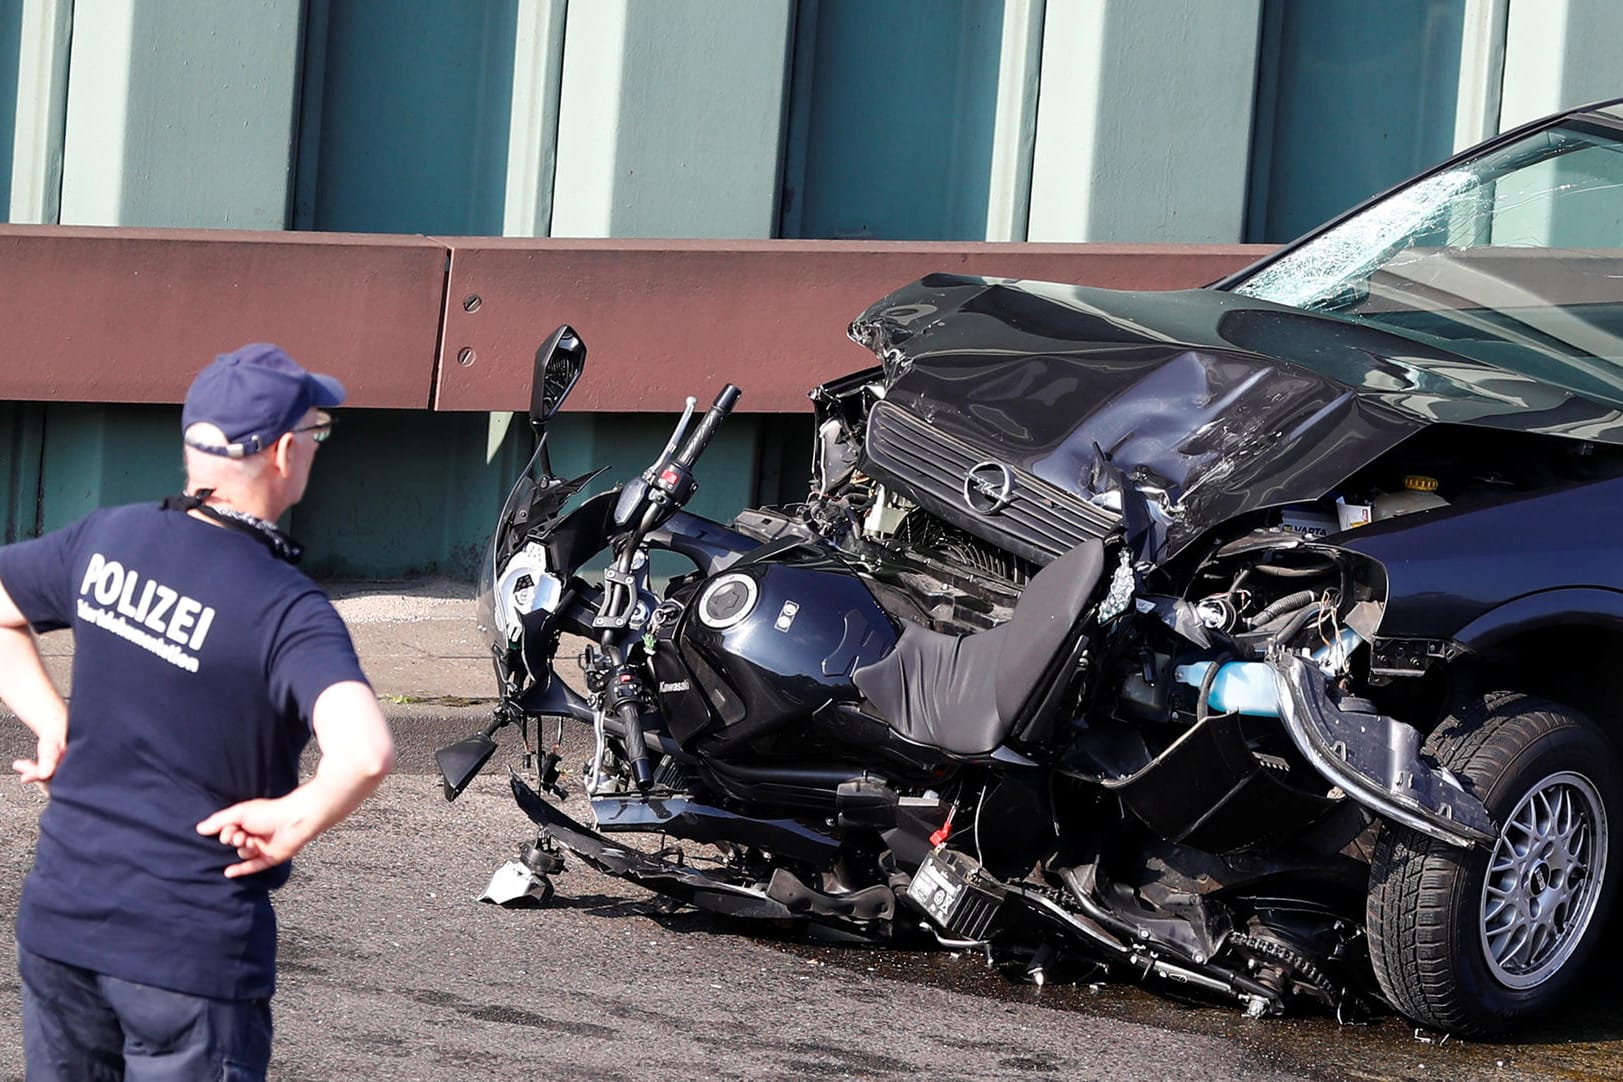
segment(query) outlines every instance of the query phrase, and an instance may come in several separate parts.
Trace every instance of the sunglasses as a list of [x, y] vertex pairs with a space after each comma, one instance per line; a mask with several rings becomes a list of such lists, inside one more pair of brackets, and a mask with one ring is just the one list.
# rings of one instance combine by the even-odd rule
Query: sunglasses
[[296, 427], [288, 431], [295, 433], [309, 432], [316, 443], [323, 443], [330, 437], [336, 418], [324, 411], [317, 410], [317, 421], [312, 425]]

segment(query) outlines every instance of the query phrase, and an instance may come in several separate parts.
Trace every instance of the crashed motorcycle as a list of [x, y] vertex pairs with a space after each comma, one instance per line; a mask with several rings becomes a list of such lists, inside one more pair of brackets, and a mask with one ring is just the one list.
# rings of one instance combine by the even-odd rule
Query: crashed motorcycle
[[[480, 623], [490, 634], [500, 698], [488, 728], [437, 753], [447, 799], [455, 799], [491, 758], [499, 729], [517, 728], [533, 751], [534, 781], [512, 772], [511, 789], [537, 833], [490, 889], [548, 898], [568, 856], [705, 911], [879, 943], [925, 934], [952, 948], [973, 947], [1035, 981], [1098, 971], [1228, 1001], [1257, 1016], [1309, 1004], [1351, 1021], [1384, 1002], [1420, 1021], [1466, 1033], [1498, 1028], [1548, 1004], [1574, 968], [1547, 965], [1551, 950], [1570, 957], [1601, 907], [1602, 877], [1584, 879], [1585, 827], [1570, 807], [1544, 806], [1560, 851], [1522, 860], [1567, 908], [1534, 945], [1542, 975], [1511, 1001], [1451, 989], [1432, 1001], [1391, 994], [1395, 958], [1423, 956], [1420, 939], [1457, 933], [1395, 911], [1387, 881], [1421, 874], [1428, 859], [1483, 865], [1505, 836], [1466, 772], [1370, 695], [1371, 647], [1389, 589], [1381, 563], [1293, 528], [1253, 528], [1191, 548], [1172, 576], [1148, 558], [1156, 524], [1120, 501], [1135, 485], [1096, 477], [1118, 500], [1065, 504], [1064, 526], [1033, 477], [970, 452], [886, 399], [887, 373], [875, 368], [818, 389], [813, 491], [802, 506], [747, 510], [725, 525], [686, 512], [702, 452], [741, 394], [729, 384], [698, 420], [692, 398], [658, 460], [628, 484], [583, 497], [597, 474], [564, 480], [549, 471], [546, 424], [585, 369], [586, 345], [565, 325], [537, 352], [530, 413], [538, 448], [505, 504], [481, 573]], [[1017, 522], [1031, 543], [1015, 557], [952, 530], [876, 480], [887, 462], [911, 457], [960, 480], [955, 500]], [[585, 810], [565, 812], [567, 765], [544, 728], [589, 725], [593, 751], [578, 770]], [[559, 677], [566, 636], [583, 636], [583, 695]], [[891, 301], [865, 331], [901, 335], [908, 307]], [[653, 555], [664, 552], [691, 568], [657, 585]]]

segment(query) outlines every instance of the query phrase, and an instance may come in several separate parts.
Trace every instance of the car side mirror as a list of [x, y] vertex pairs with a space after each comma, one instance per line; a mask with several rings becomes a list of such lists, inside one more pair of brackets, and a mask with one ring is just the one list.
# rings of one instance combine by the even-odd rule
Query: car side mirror
[[561, 324], [535, 353], [529, 418], [532, 425], [541, 426], [556, 413], [582, 374], [587, 354], [586, 346], [577, 332], [569, 324]]

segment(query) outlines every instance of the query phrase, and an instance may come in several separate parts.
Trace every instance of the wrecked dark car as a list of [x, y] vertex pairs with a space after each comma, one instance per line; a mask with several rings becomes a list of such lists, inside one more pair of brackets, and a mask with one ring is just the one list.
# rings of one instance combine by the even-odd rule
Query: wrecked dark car
[[[1353, 1017], [1374, 1001], [1439, 1030], [1479, 1034], [1522, 1021], [1555, 1004], [1594, 950], [1617, 889], [1610, 825], [1623, 811], [1616, 743], [1623, 617], [1623, 108], [1612, 102], [1541, 121], [1474, 148], [1212, 288], [1155, 294], [934, 274], [877, 302], [850, 326], [879, 365], [818, 389], [813, 489], [804, 506], [747, 511], [723, 527], [679, 510], [693, 455], [671, 455], [587, 516], [563, 507], [579, 486], [533, 470], [503, 514], [487, 579], [507, 721], [568, 715], [596, 725], [599, 751], [586, 773], [596, 828], [573, 821], [515, 777], [519, 802], [541, 828], [527, 866], [544, 878], [558, 845], [614, 873], [733, 915], [803, 917], [877, 940], [922, 922], [943, 942], [999, 947], [1038, 978], [1084, 958], [1121, 974], [1203, 990], [1267, 1014], [1304, 1001]], [[600, 636], [582, 700], [549, 676], [560, 630]], [[685, 855], [637, 856], [604, 840], [618, 829], [719, 845], [709, 871]], [[641, 567], [648, 547], [683, 552], [697, 567], [656, 598]], [[576, 575], [588, 548], [617, 555], [601, 589]], [[790, 640], [813, 661], [783, 660]]]
[[[1584, 110], [1470, 153], [1208, 291], [1139, 294], [935, 276], [879, 302], [851, 328], [884, 367], [823, 391], [826, 491], [865, 476], [864, 534], [934, 556], [945, 568], [917, 616], [969, 628], [1014, 595], [1033, 570], [1086, 537], [1125, 533], [1136, 586], [1115, 665], [1077, 746], [1079, 765], [1164, 840], [1235, 853], [1324, 799], [1352, 799], [1390, 821], [1370, 852], [1369, 948], [1382, 992], [1415, 1019], [1454, 1029], [1467, 1017], [1507, 1013], [1570, 970], [1616, 890], [1607, 862], [1620, 791], [1612, 741], [1623, 621], [1623, 109]], [[1246, 789], [1255, 767], [1182, 747], [1219, 713], [1279, 716], [1291, 740], [1249, 723], [1251, 758], [1284, 786], [1259, 803]], [[1291, 651], [1352, 645], [1344, 670], [1324, 686]], [[1488, 819], [1456, 806], [1462, 790], [1484, 801]], [[1209, 684], [1193, 705], [1185, 689]]]

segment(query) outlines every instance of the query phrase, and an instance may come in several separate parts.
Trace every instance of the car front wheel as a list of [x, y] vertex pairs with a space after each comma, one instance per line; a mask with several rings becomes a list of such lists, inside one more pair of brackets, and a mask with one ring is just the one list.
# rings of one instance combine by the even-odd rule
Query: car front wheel
[[1420, 1024], [1463, 1035], [1479, 1034], [1518, 1023], [1552, 1006], [1572, 984], [1598, 941], [1619, 875], [1610, 863], [1611, 829], [1623, 815], [1623, 788], [1611, 743], [1592, 722], [1557, 705], [1518, 695], [1498, 693], [1454, 714], [1426, 741], [1426, 752], [1472, 788], [1499, 827], [1492, 845], [1465, 850], [1390, 823], [1384, 825], [1373, 858], [1366, 916], [1371, 960], [1380, 988], [1393, 1007]]

